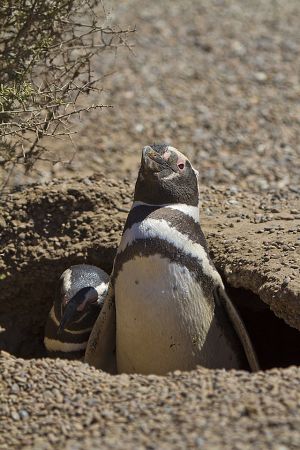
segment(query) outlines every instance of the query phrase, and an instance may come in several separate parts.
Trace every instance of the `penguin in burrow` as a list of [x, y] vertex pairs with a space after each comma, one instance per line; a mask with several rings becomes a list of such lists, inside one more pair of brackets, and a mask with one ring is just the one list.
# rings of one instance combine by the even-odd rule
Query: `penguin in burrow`
[[259, 369], [257, 358], [247, 331], [237, 311], [225, 292], [222, 280], [209, 256], [207, 244], [200, 225], [198, 174], [186, 157], [176, 149], [168, 145], [151, 145], [143, 149], [140, 169], [136, 184], [133, 204], [128, 216], [114, 263], [109, 290], [102, 309], [90, 335], [84, 360], [96, 367], [109, 371], [116, 356], [117, 373], [165, 374], [174, 370], [192, 370], [198, 365], [210, 368], [240, 369], [245, 368], [246, 360], [253, 371]]
[[95, 266], [86, 264], [80, 264], [71, 266], [63, 272], [58, 281], [53, 305], [49, 313], [45, 328], [44, 343], [49, 357], [60, 357], [70, 359], [77, 359], [83, 357], [90, 333], [102, 307], [104, 299], [107, 293], [109, 281], [109, 275], [101, 269]]

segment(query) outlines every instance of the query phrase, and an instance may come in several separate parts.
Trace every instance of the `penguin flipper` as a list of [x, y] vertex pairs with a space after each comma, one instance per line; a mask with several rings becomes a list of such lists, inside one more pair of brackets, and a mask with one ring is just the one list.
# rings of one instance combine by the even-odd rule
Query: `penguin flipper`
[[116, 316], [114, 292], [112, 285], [110, 283], [107, 295], [100, 313], [95, 323], [89, 338], [85, 354], [84, 361], [90, 365], [109, 373], [116, 374]]
[[253, 372], [260, 370], [258, 359], [250, 338], [245, 326], [237, 310], [225, 291], [221, 286], [218, 286], [214, 292], [214, 294], [224, 307], [229, 319], [232, 324], [235, 331], [242, 345], [249, 364], [250, 368]]

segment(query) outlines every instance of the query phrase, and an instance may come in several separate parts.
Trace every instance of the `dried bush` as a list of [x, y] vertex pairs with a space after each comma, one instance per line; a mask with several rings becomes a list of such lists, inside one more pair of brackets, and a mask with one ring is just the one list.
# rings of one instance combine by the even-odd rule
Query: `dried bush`
[[2, 184], [2, 189], [6, 184], [12, 171], [16, 164], [24, 164], [27, 172], [31, 169], [37, 160], [42, 159], [46, 148], [43, 139], [48, 136], [56, 137], [64, 135], [72, 140], [73, 129], [69, 118], [81, 112], [105, 106], [97, 104], [89, 104], [85, 98], [91, 91], [101, 89], [101, 81], [95, 77], [93, 70], [93, 61], [104, 51], [116, 51], [121, 45], [130, 48], [127, 38], [134, 29], [123, 29], [109, 24], [105, 8], [100, 0], [3, 0], [0, 4], [0, 54], [1, 58], [0, 77], [0, 163], [7, 175]]

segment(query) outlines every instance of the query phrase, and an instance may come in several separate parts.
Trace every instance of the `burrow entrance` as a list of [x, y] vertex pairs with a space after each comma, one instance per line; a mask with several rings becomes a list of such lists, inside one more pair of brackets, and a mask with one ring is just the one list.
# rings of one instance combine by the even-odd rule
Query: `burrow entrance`
[[226, 284], [226, 289], [229, 295], [239, 312], [245, 324], [254, 346], [262, 369], [266, 370], [275, 367], [287, 367], [291, 365], [300, 365], [300, 355], [299, 351], [300, 343], [300, 332], [296, 329], [289, 326], [281, 319], [277, 317], [261, 299], [250, 291], [242, 288], [236, 289]]
[[[28, 273], [16, 272], [12, 278], [2, 282], [2, 293], [6, 298], [1, 301], [0, 322], [0, 349], [25, 359], [45, 357], [46, 353], [43, 343], [43, 337], [45, 322], [53, 300], [52, 295], [55, 283], [62, 271], [57, 267], [57, 263], [44, 260], [43, 274], [48, 273], [48, 277], [43, 276], [34, 284], [24, 284], [24, 280], [32, 279]], [[274, 367], [286, 367], [292, 365], [300, 365], [300, 355], [299, 351], [300, 335], [299, 331], [289, 326], [281, 319], [277, 318], [265, 303], [256, 295], [246, 289], [236, 289], [226, 285], [227, 292], [242, 316], [256, 350], [262, 370]], [[36, 275], [42, 264], [40, 261], [37, 267], [31, 267], [30, 273]], [[63, 261], [64, 269], [70, 265], [70, 261]], [[106, 255], [109, 261], [112, 255]], [[71, 264], [80, 262], [73, 260]], [[62, 267], [62, 260], [58, 266]]]

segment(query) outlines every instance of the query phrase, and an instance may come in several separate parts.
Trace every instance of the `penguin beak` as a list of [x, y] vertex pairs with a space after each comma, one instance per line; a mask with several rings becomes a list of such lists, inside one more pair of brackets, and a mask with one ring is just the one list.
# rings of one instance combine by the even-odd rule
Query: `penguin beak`
[[153, 160], [155, 161], [162, 162], [162, 159], [158, 152], [154, 151], [151, 146], [147, 146], [143, 148], [142, 155], [142, 160], [145, 162], [149, 161], [149, 159], [153, 161]]
[[57, 333], [59, 335], [63, 332], [65, 328], [72, 320], [76, 311], [78, 306], [77, 301], [75, 303], [74, 299], [77, 297], [76, 296], [68, 302], [65, 308], [58, 328]]
[[98, 295], [97, 291], [93, 288], [89, 287], [85, 287], [78, 291], [67, 303], [65, 296], [63, 299], [64, 311], [62, 316], [60, 322], [57, 332], [58, 335], [62, 333], [66, 326], [72, 322], [76, 312], [83, 314], [86, 309], [87, 308], [94, 303], [97, 303]]
[[83, 289], [75, 294], [68, 302], [66, 302], [66, 298], [63, 299], [64, 311], [62, 316], [60, 322], [57, 332], [58, 335], [62, 333], [67, 325], [71, 323], [73, 319], [75, 314], [82, 303], [85, 303], [85, 289]]
[[160, 171], [168, 167], [167, 160], [150, 146], [147, 146], [143, 148], [142, 155], [142, 166], [146, 169], [150, 170], [151, 172], [155, 172]]

